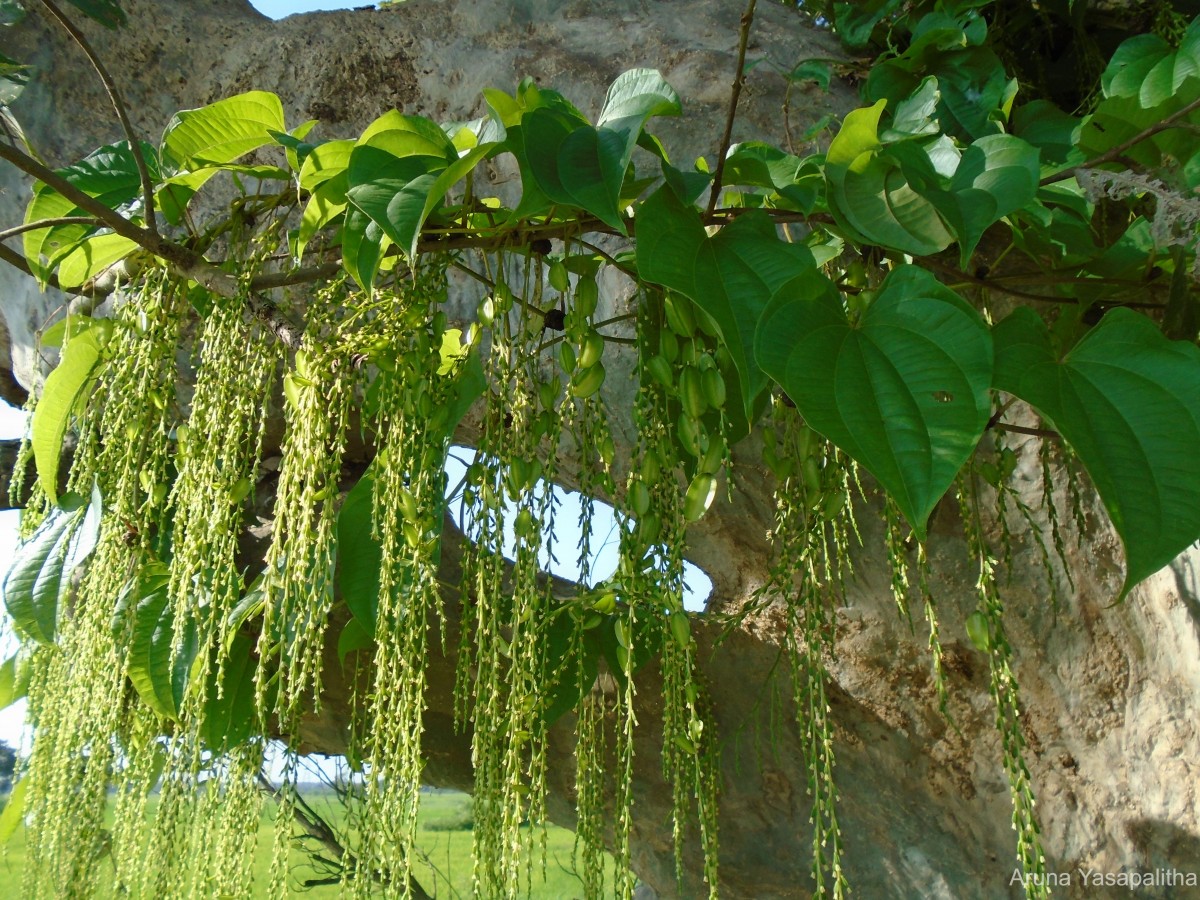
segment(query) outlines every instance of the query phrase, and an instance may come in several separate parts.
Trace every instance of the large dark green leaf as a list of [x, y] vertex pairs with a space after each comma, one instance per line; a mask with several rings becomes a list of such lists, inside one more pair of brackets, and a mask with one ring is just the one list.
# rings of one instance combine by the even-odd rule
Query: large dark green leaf
[[174, 612], [168, 597], [169, 572], [160, 564], [142, 570], [128, 588], [134, 608], [133, 623], [128, 654], [128, 670], [130, 680], [145, 703], [164, 717], [178, 719], [198, 645], [194, 628], [188, 627], [183, 638], [177, 640], [174, 627]]
[[338, 515], [337, 532], [338, 547], [337, 562], [337, 583], [343, 600], [356, 620], [366, 629], [369, 635], [374, 635], [380, 585], [379, 574], [382, 561], [382, 550], [378, 540], [372, 533], [374, 476], [369, 468], [347, 494]]
[[991, 336], [981, 318], [968, 304], [922, 269], [906, 266], [892, 271], [872, 304], [857, 322], [851, 323], [832, 284], [815, 272], [797, 279], [777, 291], [758, 328], [757, 350], [759, 362], [793, 399], [807, 423], [868, 469], [892, 496], [918, 536], [924, 538], [927, 518], [975, 447], [989, 419], [992, 354]]
[[205, 696], [204, 718], [201, 729], [201, 738], [208, 749], [216, 753], [226, 752], [248, 740], [256, 732], [257, 720], [255, 701], [255, 679], [257, 660], [251, 640], [238, 633], [232, 640], [220, 673], [215, 663], [211, 666]]
[[1121, 596], [1200, 538], [1200, 472], [1195, 451], [1200, 445], [1200, 349], [1190, 343], [1168, 341], [1151, 321], [1127, 309], [1113, 310], [1063, 357], [1056, 353], [1048, 329], [1031, 309], [1019, 309], [995, 327], [996, 357], [995, 386], [1029, 402], [1051, 421], [1082, 460], [1126, 549], [1127, 572]]
[[754, 335], [760, 317], [776, 289], [801, 273], [816, 271], [811, 253], [801, 245], [780, 241], [773, 223], [765, 213], [753, 212], [740, 217], [710, 238], [701, 223], [698, 210], [683, 203], [665, 186], [643, 203], [637, 216], [637, 257], [639, 274], [646, 280], [661, 284], [689, 297], [715, 320], [738, 370], [746, 416], [753, 422], [753, 401], [767, 384], [767, 377], [755, 360]]

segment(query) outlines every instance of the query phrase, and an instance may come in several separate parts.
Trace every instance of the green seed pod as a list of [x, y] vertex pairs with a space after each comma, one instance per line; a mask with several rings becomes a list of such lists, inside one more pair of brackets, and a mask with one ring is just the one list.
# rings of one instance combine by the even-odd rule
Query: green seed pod
[[980, 651], [986, 653], [991, 651], [991, 641], [987, 618], [982, 611], [977, 610], [968, 617], [965, 624], [968, 637], [973, 645]]
[[591, 630], [599, 626], [603, 621], [603, 617], [598, 614], [592, 614], [586, 618], [582, 624], [582, 630]]
[[640, 517], [644, 515], [648, 512], [651, 499], [648, 487], [643, 481], [634, 481], [630, 486], [628, 498], [631, 510], [636, 516]]
[[552, 409], [556, 407], [559, 391], [561, 386], [557, 378], [550, 382], [545, 382], [540, 384], [538, 390], [540, 403], [546, 409]]
[[643, 481], [648, 484], [653, 484], [658, 482], [661, 472], [661, 465], [657, 454], [652, 450], [644, 455], [641, 465], [640, 472]]
[[574, 372], [577, 364], [576, 355], [574, 348], [569, 342], [564, 341], [560, 344], [559, 355], [560, 364], [564, 372], [570, 374]]
[[718, 435], [712, 437], [699, 465], [699, 471], [714, 474], [718, 472], [724, 462], [726, 450], [725, 442]]
[[681, 337], [690, 338], [694, 336], [696, 331], [696, 323], [692, 302], [681, 295], [671, 292], [667, 292], [664, 297], [664, 310], [668, 326], [675, 333]]
[[703, 724], [702, 720], [695, 718], [690, 720], [688, 728], [690, 738], [694, 741], [699, 741], [703, 732]]
[[601, 459], [606, 467], [611, 467], [615, 458], [615, 444], [610, 434], [605, 434], [601, 440], [598, 450]]
[[532, 537], [536, 530], [536, 526], [531, 511], [527, 508], [522, 508], [518, 513], [514, 523], [514, 531], [517, 536], [526, 539]]
[[568, 273], [561, 260], [555, 260], [551, 262], [548, 273], [548, 280], [550, 285], [557, 291], [564, 294], [569, 288], [569, 280]]
[[663, 329], [660, 333], [660, 354], [665, 357], [669, 364], [674, 364], [679, 358], [680, 347], [678, 338], [672, 331]]
[[406, 542], [410, 548], [415, 550], [419, 548], [421, 543], [420, 538], [420, 531], [414, 523], [410, 522], [404, 522], [402, 528], [403, 533]]
[[150, 494], [155, 484], [154, 474], [149, 469], [142, 469], [138, 474], [139, 483], [146, 494]]
[[588, 332], [583, 341], [579, 355], [578, 364], [581, 368], [589, 368], [599, 362], [604, 352], [605, 344], [603, 337], [593, 329]]
[[690, 645], [691, 638], [690, 633], [690, 624], [687, 614], [681, 611], [678, 611], [671, 614], [669, 618], [669, 624], [672, 636], [678, 646], [682, 649], [687, 650]]
[[688, 755], [693, 755], [697, 752], [697, 748], [693, 742], [682, 735], [674, 735], [674, 742], [678, 748]]
[[656, 355], [648, 360], [645, 364], [644, 371], [656, 382], [664, 388], [671, 389], [673, 382], [672, 367], [664, 355]]
[[677, 422], [677, 436], [684, 450], [694, 457], [700, 458], [703, 453], [701, 442], [701, 432], [700, 425], [697, 420], [691, 417], [686, 412], [681, 414]]
[[248, 495], [251, 489], [251, 480], [247, 477], [243, 476], [236, 481], [229, 491], [230, 500], [235, 504], [241, 503]]
[[843, 489], [831, 491], [825, 495], [822, 505], [822, 512], [825, 518], [829, 519], [833, 519], [845, 508], [847, 501], [847, 494]]
[[502, 283], [497, 283], [494, 289], [495, 309], [497, 314], [505, 314], [512, 308], [514, 297], [508, 286]]
[[490, 327], [494, 320], [496, 313], [496, 309], [494, 301], [492, 297], [488, 296], [481, 301], [477, 309], [477, 319], [484, 327]]
[[694, 306], [694, 311], [697, 327], [701, 332], [709, 337], [716, 339], [720, 338], [720, 330], [714, 318], [703, 309], [698, 306]]
[[804, 458], [808, 458], [812, 456], [816, 449], [817, 445], [818, 435], [814, 430], [807, 426], [802, 426], [798, 438], [798, 446], [799, 454]]
[[726, 394], [726, 386], [723, 378], [717, 367], [707, 369], [703, 373], [703, 385], [705, 396], [710, 406], [716, 409], [721, 409], [725, 406]]
[[711, 505], [717, 490], [717, 479], [713, 474], [701, 473], [694, 478], [687, 491], [684, 499], [683, 512], [685, 520], [691, 522], [699, 520]]
[[400, 496], [401, 508], [405, 519], [409, 521], [415, 522], [419, 521], [419, 508], [415, 496], [407, 489], [401, 489]]
[[661, 518], [656, 514], [650, 513], [640, 518], [637, 525], [640, 536], [645, 543], [649, 545], [656, 543], [661, 535], [662, 529], [662, 525]]
[[693, 366], [687, 366], [681, 371], [679, 381], [681, 402], [685, 412], [694, 419], [700, 419], [707, 410], [707, 401], [701, 372]]
[[620, 646], [626, 650], [630, 650], [632, 645], [632, 638], [629, 626], [627, 622], [624, 618], [619, 618], [614, 621], [614, 630], [616, 638]]
[[592, 607], [597, 613], [604, 615], [612, 614], [616, 607], [616, 592], [608, 591], [602, 594], [593, 602]]
[[819, 495], [822, 489], [822, 474], [820, 465], [816, 457], [810, 456], [804, 460], [803, 467], [803, 474], [805, 485], [810, 494], [814, 496]]
[[443, 310], [438, 310], [433, 317], [431, 325], [432, 333], [436, 336], [440, 337], [446, 329], [448, 322], [448, 318], [446, 314]]
[[572, 380], [570, 391], [573, 396], [579, 399], [584, 399], [591, 396], [597, 392], [605, 380], [605, 370], [602, 363], [598, 363], [590, 368], [581, 370]]
[[589, 318], [594, 314], [598, 305], [598, 285], [596, 279], [596, 272], [589, 275], [581, 275], [575, 289], [575, 310], [584, 318]]

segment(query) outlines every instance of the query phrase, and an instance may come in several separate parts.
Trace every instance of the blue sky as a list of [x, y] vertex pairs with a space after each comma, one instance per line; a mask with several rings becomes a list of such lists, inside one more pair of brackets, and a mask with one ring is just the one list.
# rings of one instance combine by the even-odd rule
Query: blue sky
[[329, 0], [251, 0], [253, 6], [262, 13], [274, 19], [279, 19], [291, 14], [324, 10], [342, 9], [360, 6], [371, 5], [368, 0], [356, 0], [356, 2], [329, 2]]

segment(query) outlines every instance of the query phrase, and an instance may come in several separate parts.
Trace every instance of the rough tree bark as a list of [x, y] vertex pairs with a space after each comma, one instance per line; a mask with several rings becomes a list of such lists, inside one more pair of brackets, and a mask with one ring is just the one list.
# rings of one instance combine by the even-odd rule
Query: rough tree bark
[[[389, 107], [449, 120], [479, 115], [479, 89], [532, 75], [594, 112], [612, 77], [630, 66], [659, 67], [685, 100], [686, 118], [654, 126], [680, 160], [714, 152], [727, 98], [740, 5], [699, 0], [411, 0], [394, 8], [299, 16], [273, 24], [240, 0], [126, 0], [132, 24], [116, 36], [88, 28], [123, 90], [138, 129], [153, 141], [173, 111], [253, 88], [279, 92], [292, 122], [321, 118], [319, 137], [349, 136]], [[1110, 606], [1120, 584], [1120, 547], [1098, 503], [1088, 502], [1085, 534], [1067, 536], [1075, 583], [1057, 610], [1049, 603], [1036, 544], [1028, 532], [1017, 532], [1011, 581], [1003, 587], [1025, 712], [1024, 723], [1050, 872], [1200, 867], [1200, 555], [1190, 553], [1140, 587], [1119, 607]], [[847, 870], [861, 897], [1018, 897], [1008, 793], [987, 685], [987, 661], [965, 638], [963, 622], [974, 607], [975, 568], [968, 558], [953, 505], [945, 502], [934, 518], [930, 552], [948, 662], [951, 723], [937, 710], [923, 634], [896, 616], [876, 513], [863, 509], [864, 542], [845, 608], [838, 609], [832, 697]], [[778, 614], [768, 609], [716, 647], [717, 628], [697, 622], [703, 670], [722, 738], [721, 895], [733, 898], [807, 897], [811, 831], [805, 765], [799, 750]], [[4, 53], [38, 65], [37, 79], [13, 109], [50, 164], [63, 164], [120, 135], [106, 100], [76, 49], [35, 14], [12, 33]], [[740, 448], [735, 500], [716, 508], [689, 535], [689, 555], [714, 578], [710, 609], [736, 609], [765, 578], [770, 559], [771, 485], [753, 437]], [[635, 789], [635, 870], [662, 896], [676, 896], [669, 825], [670, 789], [662, 780], [655, 726], [656, 671], [639, 676], [642, 703]], [[36, 383], [48, 363], [36, 354], [36, 332], [64, 299], [0, 268], [0, 363], [27, 387]], [[431, 782], [470, 789], [469, 737], [454, 734], [449, 713], [454, 660], [434, 658], [427, 729]], [[785, 7], [761, 3], [750, 50], [789, 65], [808, 56], [838, 55], [826, 35], [805, 32]], [[763, 65], [750, 76], [734, 138], [783, 142], [783, 82]], [[348, 686], [331, 681], [322, 712], [305, 723], [305, 749], [336, 753], [344, 748]], [[573, 730], [568, 720], [555, 727], [551, 747], [552, 815], [569, 827], [573, 816]], [[791, 121], [801, 128], [823, 112], [850, 109], [854, 92], [843, 83], [830, 94], [803, 92], [793, 98]], [[0, 223], [19, 222], [29, 187], [8, 169], [0, 171]], [[1017, 477], [1036, 508], [1043, 488], [1032, 438], [1022, 448]], [[454, 581], [462, 537], [449, 537], [443, 578]], [[489, 175], [502, 192], [517, 188], [516, 172], [500, 163]], [[628, 379], [609, 378], [612, 409], [628, 405]], [[688, 848], [689, 871], [700, 871], [695, 844]], [[694, 879], [683, 887], [685, 897], [700, 894]]]

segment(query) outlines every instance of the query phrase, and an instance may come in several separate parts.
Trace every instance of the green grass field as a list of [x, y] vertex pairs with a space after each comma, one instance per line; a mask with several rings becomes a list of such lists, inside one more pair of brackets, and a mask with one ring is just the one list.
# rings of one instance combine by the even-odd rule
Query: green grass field
[[[413, 870], [422, 887], [439, 900], [446, 898], [471, 898], [472, 863], [471, 800], [467, 795], [452, 792], [428, 791], [422, 797], [418, 847], [424, 859]], [[542, 881], [540, 860], [535, 857], [531, 897], [567, 900], [583, 896], [581, 880], [574, 874], [574, 833], [551, 825], [547, 832], [546, 872]], [[0, 898], [19, 898], [25, 854], [25, 830], [21, 827], [0, 855]], [[267, 898], [267, 888], [274, 803], [264, 806], [254, 867], [256, 897]], [[302, 881], [322, 876], [305, 862], [306, 856], [298, 850], [293, 853], [292, 896], [323, 900], [339, 897], [339, 886], [332, 885], [303, 888]], [[307, 802], [336, 828], [344, 819], [344, 813], [331, 791], [316, 788], [302, 792]], [[611, 885], [611, 871], [606, 881]]]

